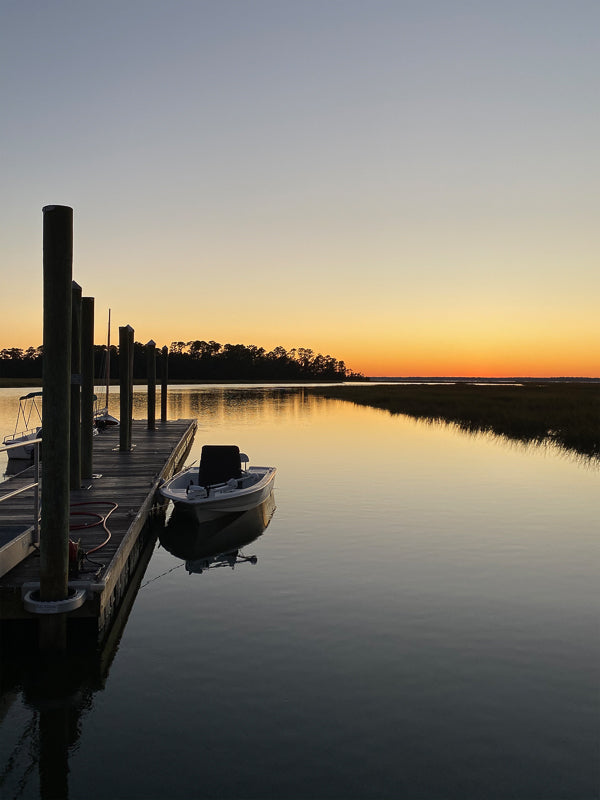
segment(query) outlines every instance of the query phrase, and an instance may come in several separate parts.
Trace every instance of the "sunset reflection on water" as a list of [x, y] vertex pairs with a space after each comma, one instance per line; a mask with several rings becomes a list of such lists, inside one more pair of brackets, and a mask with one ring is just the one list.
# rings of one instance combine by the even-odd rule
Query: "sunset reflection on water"
[[[276, 465], [278, 472], [268, 527], [247, 545], [253, 560], [233, 569], [190, 571], [190, 552], [178, 551], [171, 524], [151, 558], [107, 675], [86, 690], [86, 708], [79, 724], [79, 738], [68, 759], [69, 797], [346, 798], [417, 796], [428, 800], [521, 797], [593, 797], [597, 787], [598, 708], [597, 575], [598, 472], [549, 448], [525, 446], [351, 404], [314, 397], [304, 387], [209, 387], [173, 387], [169, 400], [169, 418], [197, 418], [199, 426], [188, 462], [198, 459], [203, 443], [237, 443], [253, 463]], [[9, 754], [23, 731], [31, 699], [16, 680], [0, 743]], [[184, 534], [201, 556], [214, 550], [193, 531]], [[145, 391], [135, 391], [135, 417], [145, 417]], [[37, 796], [35, 772], [28, 797]], [[0, 409], [10, 406], [0, 392]]]

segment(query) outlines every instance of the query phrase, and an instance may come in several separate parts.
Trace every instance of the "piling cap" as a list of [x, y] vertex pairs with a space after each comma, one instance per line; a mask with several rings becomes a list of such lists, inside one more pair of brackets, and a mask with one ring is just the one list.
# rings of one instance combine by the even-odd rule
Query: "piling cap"
[[72, 207], [60, 205], [47, 205], [42, 208], [42, 213], [44, 213], [60, 209], [66, 209], [70, 211], [73, 211]]

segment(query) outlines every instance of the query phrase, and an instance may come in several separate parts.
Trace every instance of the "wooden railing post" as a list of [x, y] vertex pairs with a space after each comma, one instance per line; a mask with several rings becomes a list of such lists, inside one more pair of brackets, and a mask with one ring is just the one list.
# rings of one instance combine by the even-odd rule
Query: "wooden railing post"
[[93, 436], [94, 414], [94, 297], [82, 297], [82, 316], [81, 371], [82, 375], [81, 396], [81, 474], [82, 478], [89, 479], [93, 474]]

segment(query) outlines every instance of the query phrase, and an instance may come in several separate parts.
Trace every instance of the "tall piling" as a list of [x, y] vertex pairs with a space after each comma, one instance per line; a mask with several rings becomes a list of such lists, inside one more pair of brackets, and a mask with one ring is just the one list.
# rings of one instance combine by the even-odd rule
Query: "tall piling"
[[133, 379], [133, 328], [128, 325], [119, 327], [119, 368], [120, 390], [120, 451], [131, 451], [132, 411]]
[[127, 326], [128, 330], [129, 344], [129, 407], [130, 411], [128, 419], [129, 435], [130, 447], [133, 448], [132, 437], [133, 402], [134, 372], [134, 353], [135, 349], [134, 340], [134, 330], [131, 326]]
[[161, 422], [167, 422], [167, 408], [168, 386], [168, 347], [164, 346], [161, 351]]
[[[69, 532], [70, 424], [71, 378], [71, 298], [73, 235], [73, 211], [71, 207], [51, 205], [43, 208], [43, 426], [42, 497], [40, 546], [40, 601], [54, 601], [67, 599], [68, 594]], [[43, 615], [49, 619], [48, 624], [40, 624], [40, 646], [62, 648], [66, 643], [66, 621], [63, 614]]]
[[94, 297], [82, 297], [81, 337], [81, 373], [82, 377], [81, 390], [81, 477], [88, 480], [93, 474], [93, 436], [94, 414]]
[[156, 402], [156, 343], [151, 339], [146, 345], [147, 389], [147, 426], [149, 430], [155, 430]]
[[81, 324], [82, 290], [81, 286], [72, 280], [71, 297], [71, 394], [70, 419], [70, 489], [79, 489], [81, 485]]

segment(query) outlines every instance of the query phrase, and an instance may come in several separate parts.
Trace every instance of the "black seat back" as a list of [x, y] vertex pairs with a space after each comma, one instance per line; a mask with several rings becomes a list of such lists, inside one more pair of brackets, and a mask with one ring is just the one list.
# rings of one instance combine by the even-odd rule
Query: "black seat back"
[[232, 445], [203, 445], [202, 450], [199, 471], [199, 485], [204, 486], [219, 483], [223, 483], [232, 478], [238, 478], [242, 476], [239, 447]]

